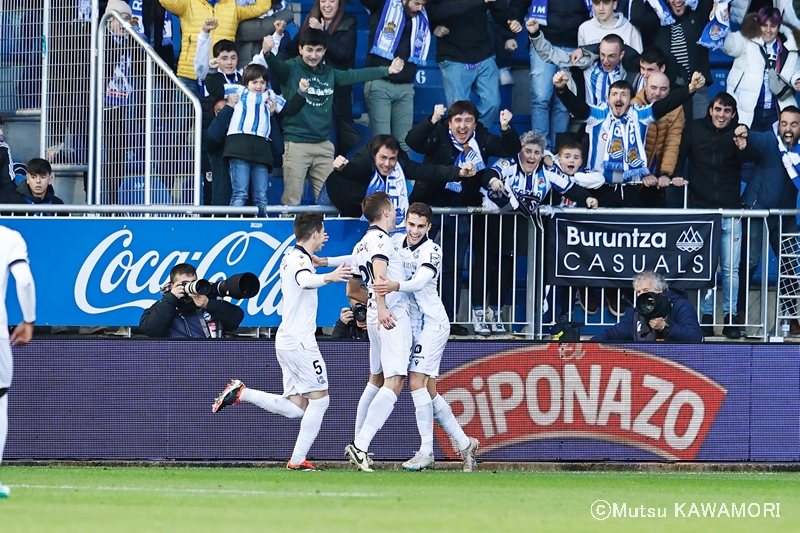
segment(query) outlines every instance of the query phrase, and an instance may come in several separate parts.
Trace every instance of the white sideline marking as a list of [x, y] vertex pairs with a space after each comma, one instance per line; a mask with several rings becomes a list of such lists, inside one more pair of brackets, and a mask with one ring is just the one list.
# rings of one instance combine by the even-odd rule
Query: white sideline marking
[[131, 487], [91, 486], [55, 485], [37, 485], [18, 484], [10, 486], [13, 488], [51, 490], [85, 490], [118, 491], [147, 492], [201, 494], [222, 494], [291, 497], [340, 497], [363, 498], [380, 497], [382, 494], [346, 492], [303, 492], [267, 491], [224, 489], [186, 489]]

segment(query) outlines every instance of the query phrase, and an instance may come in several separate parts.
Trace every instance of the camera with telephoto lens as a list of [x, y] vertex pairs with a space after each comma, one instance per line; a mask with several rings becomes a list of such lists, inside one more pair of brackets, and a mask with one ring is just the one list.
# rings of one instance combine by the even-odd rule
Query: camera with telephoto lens
[[[257, 276], [252, 273], [241, 273], [224, 280], [213, 282], [203, 279], [181, 282], [184, 288], [185, 293], [189, 296], [196, 295], [208, 296], [209, 298], [226, 297], [230, 297], [233, 299], [243, 299], [250, 298], [258, 294], [260, 288], [260, 282]], [[159, 288], [163, 294], [170, 292], [171, 283], [169, 281]]]
[[642, 318], [642, 333], [646, 334], [650, 330], [648, 322], [655, 318], [667, 318], [671, 313], [672, 307], [672, 303], [666, 295], [660, 293], [646, 292], [638, 296], [635, 307], [636, 311]]
[[185, 293], [190, 296], [194, 295], [198, 295], [207, 296], [211, 291], [211, 284], [208, 280], [202, 279], [191, 281], [183, 281], [181, 284], [183, 285]]
[[356, 303], [352, 308], [353, 315], [356, 322], [366, 322], [367, 316], [367, 306], [361, 303]]

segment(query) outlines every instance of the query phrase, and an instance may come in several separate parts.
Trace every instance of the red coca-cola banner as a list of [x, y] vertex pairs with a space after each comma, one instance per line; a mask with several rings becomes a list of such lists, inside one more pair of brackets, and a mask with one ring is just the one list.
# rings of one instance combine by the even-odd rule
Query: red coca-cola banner
[[[693, 460], [710, 429], [726, 395], [726, 389], [706, 376], [673, 361], [640, 351], [593, 344], [558, 344], [550, 343], [494, 354], [463, 365], [441, 376], [437, 383], [438, 390], [451, 405], [456, 416], [466, 433], [481, 440], [481, 453], [526, 441], [541, 439], [576, 438], [598, 439], [638, 447], [670, 460]], [[458, 458], [458, 449], [442, 429], [435, 425], [436, 436], [447, 457]]]

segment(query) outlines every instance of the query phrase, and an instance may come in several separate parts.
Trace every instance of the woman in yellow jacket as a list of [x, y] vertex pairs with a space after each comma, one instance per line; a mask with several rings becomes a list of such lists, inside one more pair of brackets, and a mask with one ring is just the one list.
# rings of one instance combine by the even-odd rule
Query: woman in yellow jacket
[[197, 38], [205, 19], [216, 19], [219, 23], [218, 27], [211, 32], [212, 46], [218, 41], [224, 39], [234, 41], [239, 22], [259, 16], [280, 4], [280, 0], [159, 0], [162, 6], [180, 19], [182, 36], [181, 49], [177, 70], [177, 75], [185, 81], [191, 88], [196, 89], [196, 75], [193, 68]]

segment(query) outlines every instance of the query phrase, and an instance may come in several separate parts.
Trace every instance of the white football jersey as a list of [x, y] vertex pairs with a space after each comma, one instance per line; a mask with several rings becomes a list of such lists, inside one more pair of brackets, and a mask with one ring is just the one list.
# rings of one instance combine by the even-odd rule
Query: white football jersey
[[421, 268], [427, 268], [433, 271], [434, 277], [420, 290], [410, 294], [410, 313], [412, 329], [415, 333], [426, 327], [445, 326], [449, 329], [449, 319], [438, 292], [438, 282], [442, 258], [441, 247], [426, 237], [419, 243], [412, 247], [406, 247], [406, 235], [398, 234], [392, 237], [403, 261], [404, 275], [404, 280], [411, 280]]
[[20, 261], [28, 262], [27, 246], [23, 238], [18, 232], [0, 225], [0, 339], [9, 339], [7, 312], [5, 305], [8, 280], [11, 265]]
[[295, 246], [283, 256], [280, 267], [280, 274], [282, 298], [282, 319], [276, 337], [276, 349], [287, 350], [294, 350], [302, 343], [306, 348], [316, 346], [315, 338], [318, 297], [316, 289], [303, 289], [297, 281], [297, 276], [300, 272], [307, 271], [312, 274], [316, 273], [312, 258], [302, 247]]
[[[362, 280], [366, 287], [368, 293], [367, 322], [372, 324], [377, 323], [377, 305], [373, 288], [374, 277], [373, 270], [373, 261], [378, 258], [388, 262], [386, 278], [395, 281], [401, 281], [405, 280], [402, 260], [391, 238], [386, 232], [375, 226], [371, 226], [361, 240], [354, 248], [351, 264], [353, 265], [353, 276]], [[386, 307], [399, 318], [401, 314], [408, 314], [409, 298], [405, 293], [391, 292], [385, 296]]]

